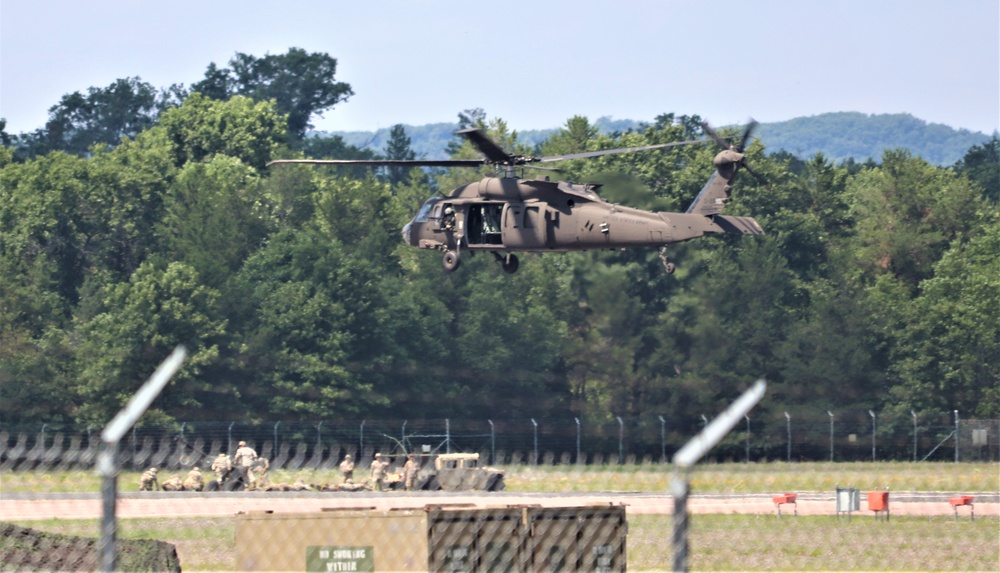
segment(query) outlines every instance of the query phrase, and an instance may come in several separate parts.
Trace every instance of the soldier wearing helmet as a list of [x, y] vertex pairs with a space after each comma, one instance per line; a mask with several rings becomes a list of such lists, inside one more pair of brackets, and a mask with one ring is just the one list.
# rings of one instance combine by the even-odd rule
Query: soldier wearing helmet
[[219, 490], [222, 489], [224, 480], [227, 475], [232, 469], [232, 463], [228, 455], [224, 453], [219, 453], [217, 458], [212, 463], [211, 468], [215, 475]]
[[200, 468], [196, 466], [188, 473], [183, 482], [184, 489], [188, 491], [202, 491], [204, 488], [204, 483]]
[[404, 465], [403, 469], [404, 479], [404, 486], [406, 490], [413, 490], [415, 486], [417, 477], [419, 470], [419, 465], [414, 454], [410, 454], [407, 461]]
[[339, 467], [344, 477], [344, 483], [353, 482], [353, 473], [355, 466], [354, 462], [351, 455], [347, 454], [344, 459], [339, 465]]
[[386, 477], [386, 471], [389, 464], [386, 462], [382, 461], [380, 453], [376, 453], [375, 457], [370, 466], [373, 491], [382, 491], [383, 487], [383, 483]]
[[250, 469], [259, 456], [253, 448], [247, 446], [246, 441], [240, 441], [239, 446], [234, 456], [234, 463], [237, 468], [245, 478], [245, 489], [253, 489], [257, 477], [250, 470]]
[[151, 467], [142, 474], [140, 478], [139, 487], [140, 491], [149, 491], [160, 490], [157, 478], [157, 467]]

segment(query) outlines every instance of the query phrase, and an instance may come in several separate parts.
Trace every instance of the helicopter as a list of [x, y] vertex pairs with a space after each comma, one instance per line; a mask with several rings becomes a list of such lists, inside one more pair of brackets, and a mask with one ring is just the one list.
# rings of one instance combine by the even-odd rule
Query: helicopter
[[[751, 119], [737, 145], [729, 144], [706, 123], [701, 126], [711, 139], [704, 139], [540, 157], [509, 154], [477, 127], [455, 132], [470, 141], [484, 157], [480, 159], [425, 160], [339, 160], [285, 159], [272, 161], [267, 165], [294, 164], [414, 167], [470, 167], [495, 166], [497, 174], [456, 188], [448, 196], [428, 198], [410, 222], [402, 228], [402, 241], [415, 247], [443, 252], [443, 269], [454, 272], [460, 265], [463, 252], [491, 252], [506, 273], [515, 273], [519, 267], [518, 252], [564, 252], [602, 249], [657, 248], [666, 273], [672, 274], [677, 266], [666, 257], [666, 245], [720, 233], [761, 235], [765, 232], [752, 217], [722, 215], [734, 177], [742, 167], [766, 184], [761, 176], [747, 166], [744, 147], [757, 123]], [[684, 213], [646, 211], [608, 202], [597, 194], [600, 184], [583, 184], [545, 179], [523, 179], [517, 176], [518, 168], [556, 169], [535, 166], [535, 164], [647, 151], [714, 141], [723, 148], [713, 159], [716, 170]]]

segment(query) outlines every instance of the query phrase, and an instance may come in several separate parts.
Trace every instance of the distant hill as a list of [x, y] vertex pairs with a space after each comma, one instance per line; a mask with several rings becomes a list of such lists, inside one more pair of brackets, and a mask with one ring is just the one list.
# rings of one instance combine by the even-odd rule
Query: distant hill
[[807, 158], [821, 152], [828, 158], [836, 162], [851, 158], [861, 161], [871, 158], [880, 160], [883, 150], [889, 148], [903, 148], [933, 164], [949, 166], [961, 159], [972, 146], [982, 144], [990, 139], [989, 135], [962, 129], [958, 130], [942, 124], [928, 123], [909, 114], [889, 114], [871, 115], [855, 112], [840, 112], [798, 118], [782, 122], [761, 124], [756, 134], [765, 144], [769, 152], [785, 150], [800, 158]]
[[[933, 164], [949, 166], [961, 159], [972, 146], [982, 144], [990, 139], [990, 135], [927, 122], [908, 114], [886, 114], [872, 115], [856, 112], [839, 112], [792, 119], [787, 121], [760, 124], [755, 134], [764, 144], [769, 154], [784, 150], [800, 158], [806, 159], [821, 153], [835, 163], [851, 158], [861, 162], [871, 158], [879, 162], [884, 148], [903, 148]], [[418, 157], [426, 159], [446, 159], [445, 149], [458, 125], [448, 123], [436, 123], [420, 126], [405, 126], [413, 149]], [[378, 150], [384, 149], [389, 133], [389, 128], [374, 132], [331, 132], [330, 135], [340, 135], [348, 144]], [[641, 128], [645, 122], [633, 120], [616, 120], [603, 116], [593, 122], [602, 133], [619, 132]], [[539, 144], [559, 129], [551, 128], [535, 130], [518, 130], [519, 140], [531, 146]]]

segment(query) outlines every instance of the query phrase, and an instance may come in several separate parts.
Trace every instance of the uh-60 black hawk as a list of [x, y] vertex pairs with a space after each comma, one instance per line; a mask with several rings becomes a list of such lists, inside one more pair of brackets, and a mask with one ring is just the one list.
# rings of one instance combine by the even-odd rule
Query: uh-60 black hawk
[[710, 141], [698, 140], [541, 157], [508, 154], [479, 129], [459, 130], [485, 157], [473, 160], [275, 160], [268, 165], [295, 163], [326, 165], [462, 167], [496, 166], [497, 175], [458, 187], [448, 197], [435, 197], [426, 201], [416, 215], [402, 230], [403, 241], [416, 247], [442, 251], [444, 268], [452, 272], [460, 265], [462, 252], [488, 251], [492, 253], [507, 274], [517, 271], [519, 263], [516, 252], [560, 252], [641, 247], [658, 247], [666, 271], [671, 274], [676, 267], [665, 255], [666, 245], [718, 233], [761, 235], [765, 233], [753, 218], [721, 215], [734, 177], [741, 167], [761, 179], [746, 164], [743, 149], [756, 123], [751, 120], [737, 145], [730, 145], [704, 123], [703, 128], [723, 149], [714, 159], [716, 170], [685, 212], [679, 213], [645, 211], [607, 202], [596, 193], [600, 185], [517, 178], [516, 169], [537, 164], [651, 150]]

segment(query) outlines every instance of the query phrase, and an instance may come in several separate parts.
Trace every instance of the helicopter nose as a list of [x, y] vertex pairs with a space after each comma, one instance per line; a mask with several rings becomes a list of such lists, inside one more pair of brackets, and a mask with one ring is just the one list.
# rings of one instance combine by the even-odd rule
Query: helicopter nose
[[410, 243], [410, 234], [411, 224], [407, 223], [402, 229], [402, 237], [404, 242], [408, 244]]

